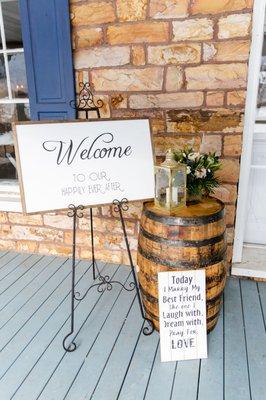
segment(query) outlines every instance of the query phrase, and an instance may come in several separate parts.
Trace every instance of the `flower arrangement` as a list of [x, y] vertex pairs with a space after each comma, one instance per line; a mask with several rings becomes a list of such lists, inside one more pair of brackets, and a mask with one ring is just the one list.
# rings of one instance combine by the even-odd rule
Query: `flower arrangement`
[[191, 148], [185, 148], [185, 149], [174, 152], [176, 162], [177, 161], [187, 165], [187, 189], [188, 199], [202, 196], [206, 196], [213, 193], [214, 189], [219, 186], [219, 179], [215, 176], [215, 172], [221, 168], [221, 164], [218, 157], [215, 153], [201, 154], [195, 151]]

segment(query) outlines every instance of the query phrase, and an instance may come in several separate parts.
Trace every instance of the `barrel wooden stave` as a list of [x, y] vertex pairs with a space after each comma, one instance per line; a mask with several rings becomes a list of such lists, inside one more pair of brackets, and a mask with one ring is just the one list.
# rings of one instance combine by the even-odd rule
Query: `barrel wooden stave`
[[199, 242], [198, 247], [187, 246], [188, 242], [184, 242], [182, 247], [182, 241], [168, 241], [168, 245], [166, 240], [162, 241], [162, 239], [158, 241], [152, 240], [151, 238], [147, 238], [146, 233], [144, 233], [142, 228], [139, 238], [139, 242], [140, 252], [145, 253], [145, 257], [151, 259], [155, 259], [155, 257], [164, 257], [166, 254], [168, 263], [171, 261], [175, 261], [181, 265], [191, 265], [192, 269], [193, 265], [207, 265], [215, 256], [215, 259], [223, 257], [225, 246], [225, 236], [223, 235], [217, 237], [215, 241], [207, 244], [203, 241]]
[[225, 230], [225, 223], [224, 219], [221, 219], [203, 226], [202, 225], [196, 226], [190, 226], [189, 231], [186, 226], [166, 225], [162, 223], [151, 220], [144, 215], [142, 217], [142, 223], [145, 227], [146, 232], [154, 235], [158, 235], [158, 237], [181, 240], [200, 240], [213, 238], [213, 233], [216, 232], [217, 236], [222, 235]]
[[[158, 304], [158, 300], [149, 296], [141, 287], [144, 303], [144, 307], [147, 317], [153, 321], [156, 329], [159, 331], [159, 321]], [[206, 311], [207, 313], [207, 332], [209, 333], [215, 326], [217, 322], [221, 306], [221, 296], [217, 297], [219, 298], [215, 298], [210, 301], [207, 301]]]
[[138, 260], [137, 264], [139, 269], [138, 276], [145, 310], [148, 318], [152, 319], [157, 330], [159, 330], [158, 283], [158, 272], [169, 271], [180, 271], [204, 268], [206, 272], [207, 330], [211, 331], [216, 325], [221, 305], [221, 298], [226, 280], [226, 246], [224, 210], [223, 204], [211, 198], [198, 214], [195, 205], [192, 210], [188, 206], [184, 212], [190, 215], [173, 216], [168, 214], [161, 215], [161, 211], [149, 203], [145, 203], [142, 215], [139, 237]]
[[[210, 276], [208, 270], [209, 269], [205, 269], [206, 273], [206, 299], [209, 300], [217, 296], [222, 294], [224, 287], [226, 279], [226, 270], [223, 266], [224, 262], [219, 263], [220, 267], [220, 272], [215, 276]], [[158, 274], [151, 274], [144, 272], [139, 273], [139, 282], [142, 288], [146, 291], [151, 295], [157, 299], [158, 297]], [[175, 270], [182, 271], [182, 269], [177, 269]], [[162, 270], [157, 272], [163, 272]], [[174, 270], [169, 270], [172, 271]]]

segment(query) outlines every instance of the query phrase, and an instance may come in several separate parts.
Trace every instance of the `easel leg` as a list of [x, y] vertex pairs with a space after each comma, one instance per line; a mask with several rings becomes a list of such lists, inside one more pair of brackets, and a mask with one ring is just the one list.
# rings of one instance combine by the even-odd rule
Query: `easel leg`
[[139, 286], [133, 262], [131, 253], [127, 234], [126, 230], [125, 223], [122, 211], [126, 211], [128, 209], [127, 200], [128, 199], [123, 199], [120, 201], [116, 200], [113, 202], [115, 210], [116, 211], [118, 211], [122, 227], [124, 237], [130, 264], [133, 277], [137, 294], [138, 301], [141, 314], [143, 319], [148, 322], [148, 326], [144, 327], [143, 330], [143, 334], [146, 335], [151, 335], [155, 329], [153, 321], [149, 319], [145, 316], [144, 310], [141, 298]]
[[68, 352], [73, 352], [76, 348], [76, 343], [72, 341], [71, 342], [67, 347], [66, 344], [66, 340], [73, 334], [74, 330], [74, 325], [75, 309], [74, 305], [75, 299], [75, 276], [76, 254], [76, 235], [77, 221], [77, 217], [81, 217], [84, 215], [81, 213], [77, 213], [81, 210], [83, 210], [83, 206], [74, 207], [76, 206], [70, 204], [69, 209], [68, 216], [72, 218], [73, 218], [73, 225], [72, 248], [72, 262], [71, 285], [71, 330], [65, 337], [63, 341], [63, 348]]
[[93, 220], [93, 211], [91, 207], [90, 209], [90, 226], [91, 240], [91, 244], [92, 260], [92, 264], [93, 278], [95, 281], [96, 277], [96, 263], [95, 259], [94, 242], [94, 237]]

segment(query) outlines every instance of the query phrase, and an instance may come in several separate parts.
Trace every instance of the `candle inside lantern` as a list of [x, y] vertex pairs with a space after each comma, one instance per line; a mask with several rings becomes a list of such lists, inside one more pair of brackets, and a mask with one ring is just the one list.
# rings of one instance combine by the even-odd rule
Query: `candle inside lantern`
[[172, 187], [172, 202], [177, 205], [178, 203], [178, 188], [176, 187]]
[[171, 201], [170, 192], [170, 188], [168, 188], [170, 187], [166, 188], [166, 206], [169, 207], [170, 207]]

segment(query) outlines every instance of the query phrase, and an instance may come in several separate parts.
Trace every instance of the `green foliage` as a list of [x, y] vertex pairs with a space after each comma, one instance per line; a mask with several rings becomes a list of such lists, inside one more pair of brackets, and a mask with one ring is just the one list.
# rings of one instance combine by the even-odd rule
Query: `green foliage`
[[198, 153], [194, 152], [192, 148], [186, 148], [176, 152], [174, 152], [175, 160], [179, 162], [187, 165], [187, 191], [189, 196], [208, 195], [213, 192], [215, 188], [219, 186], [219, 181], [215, 175], [215, 172], [221, 168], [221, 164], [218, 157], [215, 153], [203, 154]]

